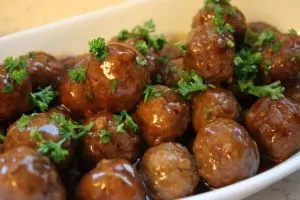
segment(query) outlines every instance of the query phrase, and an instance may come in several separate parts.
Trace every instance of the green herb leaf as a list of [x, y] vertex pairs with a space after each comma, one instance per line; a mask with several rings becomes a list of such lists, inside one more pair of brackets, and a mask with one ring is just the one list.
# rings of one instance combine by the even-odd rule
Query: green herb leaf
[[290, 34], [294, 35], [298, 35], [298, 31], [296, 29], [292, 28], [288, 30]]
[[86, 78], [86, 74], [87, 68], [84, 66], [79, 66], [79, 67], [69, 70], [69, 75], [71, 79], [72, 80], [76, 82], [81, 84], [85, 82]]
[[138, 126], [127, 112], [126, 110], [122, 110], [120, 115], [114, 115], [114, 119], [116, 122], [117, 128], [117, 132], [124, 132], [125, 130], [124, 131], [124, 126], [125, 126], [131, 129], [135, 132], [137, 132], [139, 128], [138, 127]]
[[263, 31], [263, 33], [262, 31], [258, 37], [258, 39], [254, 45], [257, 46], [262, 46], [270, 44], [275, 40], [275, 34], [271, 31]]
[[42, 142], [38, 145], [38, 151], [39, 153], [48, 157], [55, 163], [59, 163], [63, 161], [69, 154], [68, 150], [67, 150], [63, 148], [61, 142], [47, 141], [46, 140]]
[[276, 53], [280, 51], [282, 44], [282, 42], [277, 42], [273, 44], [272, 43], [271, 49], [272, 47], [272, 52]]
[[176, 42], [178, 43], [174, 43], [174, 46], [180, 49], [185, 56], [188, 52], [187, 49], [187, 44], [186, 44], [182, 42]]
[[151, 33], [155, 31], [156, 26], [153, 20], [151, 19], [147, 21], [142, 25], [139, 25], [135, 27], [132, 31], [134, 34], [139, 35], [143, 37], [146, 37]]
[[102, 61], [104, 61], [107, 57], [109, 54], [108, 47], [104, 39], [99, 37], [99, 38], [93, 40], [89, 42], [89, 46], [90, 48], [89, 52], [98, 59]]
[[32, 117], [33, 116], [23, 114], [19, 120], [18, 120], [16, 124], [17, 124], [17, 127], [20, 131], [24, 131], [26, 127], [27, 127], [29, 122], [31, 121]]
[[147, 65], [148, 63], [148, 61], [147, 60], [142, 58], [138, 56], [136, 56], [136, 62], [139, 66], [143, 67]]
[[136, 34], [132, 33], [125, 29], [124, 29], [120, 31], [118, 35], [118, 39], [121, 41], [124, 41], [130, 38], [135, 38], [136, 36]]
[[157, 74], [156, 77], [155, 81], [157, 82], [155, 83], [162, 84], [163, 83], [162, 79], [162, 75], [161, 74]]
[[49, 106], [58, 95], [58, 92], [53, 89], [52, 86], [49, 86], [43, 89], [38, 92], [34, 93], [30, 93], [30, 94], [31, 101], [36, 110], [47, 111]]
[[163, 95], [159, 92], [158, 92], [154, 86], [149, 85], [145, 88], [144, 93], [144, 102], [145, 102], [152, 99], [156, 97], [160, 97]]
[[264, 67], [264, 72], [265, 76], [267, 76], [269, 72], [270, 66], [272, 65], [272, 61], [270, 60], [264, 60], [263, 69]]
[[3, 133], [0, 133], [0, 141], [3, 142], [5, 141], [6, 137]]
[[102, 142], [105, 144], [109, 143], [110, 139], [112, 136], [113, 135], [106, 130], [104, 130], [102, 129], [99, 134], [99, 136]]
[[235, 43], [231, 40], [229, 40], [225, 43], [231, 48], [235, 47]]
[[166, 40], [165, 36], [163, 35], [149, 35], [149, 36], [147, 40], [148, 42], [148, 46], [154, 50], [154, 51], [158, 51], [162, 49], [163, 49], [164, 45], [167, 43]]
[[193, 92], [206, 90], [209, 87], [203, 81], [203, 79], [195, 72], [193, 71], [189, 73], [185, 72], [183, 75], [183, 77], [178, 83], [178, 88], [179, 92], [182, 96], [186, 96], [191, 93]]
[[138, 51], [143, 55], [147, 55], [149, 48], [145, 41], [138, 41], [135, 46]]
[[2, 90], [3, 93], [11, 93], [9, 92], [13, 91], [14, 87], [11, 83], [8, 83]]
[[29, 58], [34, 59], [35, 57], [34, 53], [32, 51], [28, 52], [28, 54]]
[[170, 59], [169, 58], [168, 56], [159, 56], [158, 59], [158, 61], [160, 65], [164, 65], [168, 63]]
[[116, 91], [118, 86], [119, 80], [117, 79], [112, 79], [111, 82], [111, 84], [113, 95]]

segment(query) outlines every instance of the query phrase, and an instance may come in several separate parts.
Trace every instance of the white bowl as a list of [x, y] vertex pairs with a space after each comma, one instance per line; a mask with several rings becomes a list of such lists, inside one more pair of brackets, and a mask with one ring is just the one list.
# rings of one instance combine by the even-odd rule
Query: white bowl
[[[0, 61], [9, 56], [17, 56], [32, 50], [43, 50], [57, 56], [66, 55], [74, 55], [88, 51], [88, 40], [99, 36], [109, 38], [117, 34], [123, 28], [130, 28], [148, 19], [153, 18], [157, 25], [158, 32], [167, 33], [185, 32], [189, 31], [192, 17], [203, 4], [202, 0], [146, 0], [142, 1], [134, 0], [128, 3], [108, 8], [48, 25], [22, 32], [0, 38]], [[185, 198], [187, 200], [236, 200], [244, 198], [261, 190], [300, 169], [300, 153], [298, 153], [284, 162], [269, 170], [253, 177], [229, 186], [209, 192]], [[299, 20], [300, 14], [298, 10], [300, 7], [300, 1], [296, 0], [233, 0], [233, 4], [238, 6], [246, 16], [249, 21], [263, 20], [272, 24], [284, 31], [290, 28], [300, 28]]]

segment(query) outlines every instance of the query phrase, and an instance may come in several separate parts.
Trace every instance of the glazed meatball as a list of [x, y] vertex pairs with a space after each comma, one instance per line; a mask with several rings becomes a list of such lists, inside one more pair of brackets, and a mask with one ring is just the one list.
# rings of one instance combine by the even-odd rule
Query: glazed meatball
[[229, 46], [228, 42], [233, 40], [232, 35], [228, 34], [230, 33], [219, 34], [215, 31], [214, 27], [210, 24], [206, 24], [199, 26], [191, 31], [187, 39], [187, 54], [184, 58], [184, 66], [189, 70], [193, 70], [197, 72], [209, 83], [218, 83], [223, 82], [230, 81], [232, 76], [233, 70], [233, 61], [235, 49]]
[[[231, 4], [224, 3], [219, 5], [223, 13], [221, 18], [225, 21], [225, 25], [226, 23], [232, 26], [235, 32], [234, 33], [234, 37], [236, 42], [241, 44], [244, 40], [245, 35], [246, 31], [246, 22], [245, 17], [241, 11], [235, 7], [230, 5]], [[208, 5], [207, 4], [204, 8], [200, 9], [198, 13], [194, 16], [192, 26], [192, 28], [195, 28], [204, 24], [208, 23], [212, 23], [216, 15], [216, 9], [212, 8]]]
[[0, 121], [6, 121], [13, 120], [19, 117], [22, 113], [26, 113], [30, 111], [32, 106], [31, 105], [29, 96], [32, 91], [32, 84], [27, 74], [23, 79], [20, 84], [16, 83], [12, 80], [10, 76], [4, 68], [3, 65], [0, 65], [0, 103], [1, 101], [0, 108]]
[[202, 93], [197, 94], [193, 99], [192, 107], [193, 109], [193, 122], [194, 130], [197, 132], [202, 128], [208, 123], [218, 118], [229, 118], [234, 120], [238, 120], [240, 116], [241, 108], [234, 96], [230, 91], [220, 88], [211, 88]]
[[43, 88], [49, 85], [55, 87], [59, 84], [64, 68], [60, 61], [59, 61], [54, 57], [44, 52], [29, 52], [27, 56], [26, 54], [26, 59], [29, 65], [28, 68], [30, 76], [32, 82], [33, 90], [35, 90], [39, 88]]
[[147, 194], [154, 200], [168, 200], [180, 198], [193, 194], [194, 191], [199, 181], [199, 177], [195, 160], [185, 147], [177, 143], [163, 143], [159, 145], [152, 147], [146, 151], [142, 159], [140, 166], [140, 170], [144, 181], [146, 185]]
[[161, 51], [159, 51], [159, 55], [165, 57], [166, 57], [171, 60], [178, 59], [182, 58], [184, 55], [183, 51], [179, 48], [173, 44], [171, 43], [167, 43]]
[[252, 176], [256, 174], [259, 164], [259, 154], [256, 143], [251, 139], [247, 131], [239, 124], [231, 119], [221, 118], [217, 118], [217, 119], [206, 125], [199, 131], [193, 146], [193, 151], [199, 167], [199, 172], [205, 181], [212, 187], [217, 188], [231, 184]]
[[86, 124], [93, 123], [95, 124], [92, 130], [87, 134], [83, 138], [83, 148], [82, 152], [86, 165], [88, 164], [93, 167], [102, 159], [106, 158], [107, 159], [123, 158], [130, 161], [134, 161], [138, 158], [140, 150], [141, 144], [140, 136], [137, 134], [130, 128], [126, 126], [124, 129], [120, 131], [116, 128], [119, 126], [118, 121], [114, 118], [113, 114], [108, 112], [101, 112], [86, 120]]
[[77, 188], [76, 193], [77, 200], [121, 200], [145, 200], [145, 194], [142, 182], [141, 181], [139, 175], [136, 170], [128, 161], [121, 159], [109, 160], [103, 159], [98, 163], [97, 167], [85, 175], [81, 180]]
[[276, 33], [280, 33], [280, 31], [275, 27], [274, 26], [264, 22], [252, 22], [247, 24], [249, 30], [250, 28], [250, 32], [251, 31], [255, 33], [260, 33], [264, 31], [271, 31]]
[[283, 84], [287, 84], [294, 79], [296, 79], [299, 77], [300, 67], [300, 36], [292, 34], [276, 34], [275, 40], [271, 44], [266, 46], [263, 50], [262, 55], [263, 53], [263, 59], [260, 64], [261, 75], [264, 83], [269, 83], [274, 82], [280, 80]]
[[246, 126], [248, 130], [253, 137], [257, 142], [262, 153], [271, 159], [277, 162], [280, 162], [286, 159], [293, 154], [299, 149], [300, 139], [300, 107], [297, 103], [292, 100], [285, 98], [274, 100], [268, 97], [265, 97], [258, 100], [251, 108], [248, 113], [246, 117]]
[[66, 200], [66, 196], [65, 191], [58, 175], [56, 172], [54, 167], [46, 157], [40, 155], [34, 151], [26, 147], [20, 147], [11, 150], [1, 155], [0, 156], [0, 171], [3, 173], [0, 173], [0, 192], [2, 200]]
[[145, 100], [141, 102], [134, 114], [134, 118], [139, 127], [144, 139], [149, 146], [157, 145], [163, 142], [173, 141], [177, 138], [183, 135], [187, 129], [190, 118], [190, 109], [188, 104], [178, 93], [171, 89], [167, 87], [159, 85], [154, 86], [148, 86], [148, 94], [145, 95]]
[[300, 85], [297, 85], [293, 87], [288, 89], [286, 92], [286, 96], [292, 99], [298, 103], [299, 105], [300, 103]]
[[[61, 82], [58, 88], [60, 96], [59, 94], [60, 103], [66, 107], [70, 112], [71, 116], [74, 118], [85, 118], [93, 114], [97, 111], [96, 107], [94, 103], [94, 98], [93, 94], [91, 90], [91, 86], [87, 83], [86, 78], [86, 74], [88, 63], [92, 59], [89, 54], [81, 59], [76, 65], [71, 68], [64, 74]], [[76, 79], [72, 74], [81, 73], [79, 72], [83, 73], [83, 79]]]
[[[52, 121], [53, 114], [43, 113], [29, 115], [28, 116], [24, 115], [18, 120], [9, 126], [4, 144], [4, 152], [6, 152], [17, 147], [24, 146], [37, 150], [38, 148], [39, 141], [32, 137], [32, 133], [36, 130], [38, 134], [42, 135], [42, 138], [48, 141], [53, 141], [57, 142], [61, 140], [62, 136], [60, 130], [61, 125], [57, 124]], [[63, 161], [57, 163], [59, 168], [61, 169], [65, 168], [70, 161], [72, 155], [73, 150], [73, 146], [71, 141], [66, 141], [62, 146], [63, 148], [68, 150], [69, 154]]]
[[132, 110], [140, 100], [148, 80], [147, 77], [147, 66], [140, 66], [136, 60], [143, 59], [133, 48], [128, 45], [123, 44], [112, 44], [108, 46], [108, 55], [104, 61], [102, 61], [93, 56], [88, 64], [87, 77], [89, 86], [98, 110], [105, 110], [113, 112], [119, 112], [123, 110]]
[[184, 68], [183, 63], [183, 59], [181, 58], [179, 59], [172, 60], [162, 68], [162, 81], [166, 86], [173, 87], [177, 86], [178, 82], [182, 79], [183, 70]]

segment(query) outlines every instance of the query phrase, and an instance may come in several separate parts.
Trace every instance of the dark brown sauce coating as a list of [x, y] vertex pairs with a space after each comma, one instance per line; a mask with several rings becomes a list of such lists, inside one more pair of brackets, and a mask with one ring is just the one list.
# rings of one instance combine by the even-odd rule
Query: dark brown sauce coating
[[276, 33], [280, 33], [280, 31], [274, 26], [270, 24], [264, 22], [260, 22], [260, 21], [258, 22], [252, 22], [247, 24], [248, 30], [249, 28], [252, 32], [256, 33], [260, 33], [264, 31], [271, 31]]
[[[246, 31], [246, 22], [245, 17], [241, 11], [235, 7], [234, 6], [235, 11], [233, 15], [232, 15], [228, 13], [223, 14], [222, 18], [224, 19], [225, 23], [229, 24], [233, 27], [235, 31], [234, 36], [236, 42], [241, 44], [244, 40], [245, 35]], [[202, 25], [206, 23], [211, 23], [212, 21], [215, 16], [214, 11], [208, 8], [201, 8], [198, 13], [194, 16], [192, 24], [192, 28], [195, 28]], [[221, 7], [225, 10], [229, 9], [231, 5], [227, 4], [222, 4]]]
[[20, 147], [11, 150], [1, 155], [0, 156], [0, 192], [2, 200], [66, 200], [66, 196], [65, 191], [58, 175], [56, 172], [54, 167], [46, 157], [41, 156], [33, 150], [26, 147]]
[[178, 93], [171, 89], [165, 86], [158, 85], [154, 86], [154, 87], [157, 92], [161, 94], [160, 96], [150, 99], [146, 101], [142, 101], [133, 115], [136, 122], [140, 128], [140, 130], [144, 139], [149, 146], [156, 145], [165, 142], [173, 141], [177, 138], [183, 135], [187, 129], [188, 124], [190, 120], [190, 108], [188, 104]]
[[176, 59], [172, 60], [165, 65], [167, 66], [163, 66], [162, 69], [162, 81], [164, 85], [171, 87], [176, 87], [178, 83], [182, 78], [182, 73], [184, 68], [183, 63], [183, 58], [178, 58], [180, 59]]
[[145, 200], [145, 194], [143, 185], [137, 172], [135, 168], [127, 161], [122, 159], [108, 160], [103, 159], [98, 163], [97, 167], [92, 170], [85, 175], [81, 180], [77, 188], [76, 193], [76, 200], [121, 200]]
[[[275, 41], [270, 45], [264, 48], [263, 53], [264, 58], [260, 64], [261, 76], [263, 83], [269, 83], [274, 82], [278, 80], [282, 82], [283, 84], [287, 84], [294, 79], [299, 78], [300, 64], [300, 36], [295, 35], [291, 34], [276, 34]], [[279, 50], [274, 50], [274, 44], [279, 43], [281, 44]]]
[[286, 91], [286, 96], [292, 99], [298, 103], [300, 106], [300, 85], [297, 85], [291, 88]]
[[267, 156], [271, 159], [277, 162], [283, 161], [289, 157], [293, 154], [299, 149], [300, 133], [300, 106], [295, 102], [287, 98], [283, 98], [278, 100], [271, 100], [268, 96], [260, 99], [252, 106], [247, 115], [246, 120], [246, 125], [247, 129], [252, 136], [257, 142], [259, 146], [261, 153]]
[[200, 174], [211, 187], [218, 188], [243, 180], [256, 174], [259, 164], [259, 154], [256, 143], [251, 138], [246, 130], [236, 122], [231, 119], [219, 118], [201, 128], [197, 135], [193, 148], [194, 153], [199, 169]]
[[30, 55], [26, 55], [25, 58], [29, 65], [28, 68], [30, 76], [32, 83], [33, 90], [35, 90], [39, 88], [43, 88], [49, 85], [56, 87], [59, 83], [61, 79], [62, 74], [64, 70], [64, 67], [59, 60], [49, 54], [48, 54], [44, 52], [31, 52]]
[[232, 35], [226, 33], [222, 34], [218, 34], [215, 30], [214, 26], [210, 24], [203, 24], [205, 25], [198, 26], [189, 33], [187, 40], [187, 54], [184, 58], [184, 66], [189, 70], [193, 70], [197, 72], [209, 83], [230, 82], [232, 77], [233, 69], [233, 61], [235, 50], [235, 48], [229, 47], [227, 43], [229, 40], [233, 40]]
[[8, 74], [4, 68], [3, 65], [0, 65], [0, 100], [1, 104], [0, 109], [0, 121], [6, 121], [13, 120], [19, 117], [24, 113], [26, 113], [30, 111], [32, 106], [31, 105], [29, 97], [30, 92], [32, 92], [32, 85], [30, 80], [28, 76], [26, 77], [20, 85], [13, 83], [14, 88], [11, 92], [7, 92], [7, 93], [3, 91], [11, 82], [12, 81]]
[[199, 181], [199, 176], [197, 172], [196, 162], [192, 156], [185, 147], [178, 143], [170, 143], [163, 143], [159, 145], [149, 148], [144, 155], [140, 164], [140, 171], [142, 175], [144, 181], [146, 185], [147, 194], [154, 200], [168, 200], [175, 199], [187, 196], [192, 194], [197, 186]]
[[[85, 124], [94, 123], [95, 125], [93, 128], [88, 134], [83, 137], [82, 148], [82, 152], [85, 165], [93, 167], [102, 159], [115, 159], [122, 158], [134, 162], [138, 157], [140, 153], [141, 147], [141, 140], [139, 135], [135, 133], [129, 128], [125, 128], [125, 132], [121, 133], [117, 132], [117, 123], [114, 119], [112, 113], [106, 112], [101, 112], [97, 114], [86, 120]], [[101, 130], [106, 130], [111, 136], [108, 143], [103, 142], [99, 134]]]
[[208, 123], [218, 118], [229, 118], [235, 120], [239, 120], [240, 116], [241, 108], [239, 104], [231, 92], [227, 90], [220, 88], [211, 88], [202, 93], [200, 93], [194, 97], [192, 105], [193, 109], [193, 123], [195, 131], [198, 132], [202, 128]]

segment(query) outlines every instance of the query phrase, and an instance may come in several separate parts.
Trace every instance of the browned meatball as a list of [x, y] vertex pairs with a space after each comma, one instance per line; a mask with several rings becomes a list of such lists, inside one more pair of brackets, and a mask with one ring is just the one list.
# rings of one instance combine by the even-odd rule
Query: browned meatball
[[4, 121], [13, 120], [17, 118], [23, 113], [27, 113], [31, 108], [30, 97], [30, 92], [32, 92], [32, 85], [30, 80], [28, 76], [25, 76], [21, 83], [20, 84], [14, 83], [9, 75], [2, 65], [0, 65], [0, 103], [1, 101], [0, 108], [0, 121]]
[[[62, 80], [58, 88], [60, 96], [59, 94], [60, 103], [64, 105], [68, 110], [69, 108], [70, 113], [73, 118], [84, 118], [92, 115], [97, 111], [96, 107], [94, 103], [94, 96], [91, 90], [91, 86], [87, 83], [86, 78], [86, 72], [88, 64], [92, 58], [89, 54], [85, 56], [83, 56], [81, 60], [77, 62], [77, 64], [64, 73]], [[82, 69], [84, 74], [83, 77], [85, 78], [82, 80], [78, 80], [74, 79], [71, 75], [72, 71], [71, 70], [75, 71]]]
[[263, 55], [264, 59], [261, 61], [260, 65], [261, 75], [264, 83], [270, 83], [278, 80], [285, 84], [299, 77], [300, 67], [300, 36], [292, 34], [276, 34], [276, 38], [271, 44], [266, 46], [263, 51]]
[[[32, 137], [32, 133], [36, 131], [36, 132], [42, 136], [42, 138], [48, 141], [52, 141], [57, 142], [61, 140], [62, 136], [60, 130], [61, 125], [54, 123], [52, 119], [53, 114], [43, 113], [35, 114], [26, 116], [24, 115], [18, 120], [9, 126], [4, 144], [4, 152], [6, 152], [17, 147], [24, 146], [37, 150], [39, 147], [39, 141], [35, 138]], [[69, 154], [62, 162], [57, 163], [60, 169], [65, 168], [70, 161], [71, 157], [73, 153], [73, 146], [71, 141], [67, 141], [63, 143], [62, 147], [68, 150]]]
[[300, 139], [300, 106], [292, 100], [287, 98], [283, 98], [278, 100], [272, 100], [268, 97], [265, 97], [258, 100], [251, 108], [248, 113], [246, 117], [246, 126], [248, 130], [253, 137], [257, 142], [259, 146], [261, 152], [276, 162], [280, 162], [286, 159], [293, 154], [299, 149]]
[[1, 155], [0, 156], [0, 192], [2, 200], [65, 200], [66, 196], [65, 191], [58, 175], [56, 172], [54, 167], [46, 157], [41, 156], [34, 151], [26, 147], [20, 147], [11, 150]]
[[171, 60], [182, 58], [184, 55], [183, 51], [175, 45], [171, 43], [167, 43], [161, 51], [159, 51], [159, 55], [165, 57], [166, 57]]
[[294, 100], [295, 101], [299, 104], [300, 104], [300, 85], [297, 85], [291, 88], [286, 91], [286, 96]]
[[106, 158], [107, 159], [123, 158], [130, 161], [134, 161], [138, 158], [141, 145], [140, 135], [135, 134], [133, 130], [128, 127], [124, 127], [124, 131], [118, 131], [117, 129], [118, 123], [112, 114], [108, 112], [100, 112], [87, 120], [85, 124], [93, 123], [95, 124], [93, 128], [83, 139], [83, 156], [85, 163], [90, 165], [93, 167], [102, 159]]
[[187, 39], [187, 54], [184, 58], [184, 65], [187, 69], [197, 71], [208, 83], [217, 83], [229, 81], [231, 80], [233, 69], [233, 60], [235, 49], [236, 48], [228, 46], [228, 42], [233, 40], [232, 35], [228, 34], [229, 33], [219, 34], [217, 33], [214, 28], [211, 24], [206, 24], [199, 26], [191, 31]]
[[[244, 39], [246, 31], [246, 22], [245, 17], [241, 11], [237, 8], [229, 4], [223, 3], [225, 4], [220, 4], [223, 13], [222, 15], [222, 19], [224, 19], [225, 24], [227, 23], [232, 26], [235, 31], [234, 33], [234, 37], [236, 41], [236, 42], [240, 43], [244, 41]], [[195, 15], [193, 19], [192, 28], [195, 28], [202, 25], [206, 23], [211, 23], [215, 17], [215, 11], [207, 6], [203, 7], [205, 8], [200, 9], [198, 13]]]
[[113, 112], [118, 112], [122, 110], [132, 110], [140, 100], [147, 82], [147, 66], [140, 66], [135, 59], [143, 59], [133, 48], [128, 45], [123, 44], [112, 44], [108, 46], [108, 56], [103, 62], [95, 58], [97, 57], [92, 57], [88, 64], [87, 77], [89, 86], [98, 110], [107, 110]]
[[211, 88], [202, 93], [200, 93], [194, 97], [192, 105], [193, 109], [193, 122], [194, 130], [197, 132], [202, 128], [208, 123], [218, 118], [229, 118], [234, 120], [238, 120], [240, 116], [241, 108], [239, 104], [231, 92], [227, 90], [220, 88]]
[[255, 33], [260, 33], [264, 31], [270, 31], [278, 33], [280, 33], [280, 31], [275, 27], [274, 26], [264, 22], [250, 22], [252, 23], [248, 23], [248, 25], [247, 25], [250, 30]]
[[75, 67], [73, 66], [78, 66], [84, 64], [84, 62], [88, 61], [89, 59], [89, 55], [87, 54], [82, 54], [84, 55], [74, 56], [69, 56], [61, 59], [60, 62], [61, 62], [65, 69], [65, 70], [67, 69], [71, 69]]
[[26, 54], [26, 59], [29, 65], [28, 68], [32, 83], [33, 89], [43, 88], [49, 85], [55, 87], [59, 84], [64, 68], [60, 61], [59, 61], [54, 57], [44, 52], [29, 52], [27, 56]]
[[103, 159], [98, 163], [97, 167], [85, 175], [81, 180], [77, 188], [76, 193], [77, 200], [128, 200], [145, 200], [145, 194], [143, 186], [141, 181], [139, 175], [134, 167], [127, 161], [122, 159], [108, 160]]
[[194, 154], [199, 167], [199, 172], [206, 182], [212, 187], [217, 188], [231, 184], [252, 176], [256, 174], [259, 164], [259, 154], [256, 143], [251, 138], [246, 130], [236, 122], [231, 119], [217, 118], [217, 119], [201, 128], [197, 135], [193, 148]]
[[167, 87], [159, 85], [154, 86], [150, 86], [149, 94], [145, 96], [145, 100], [141, 102], [134, 114], [134, 118], [139, 126], [142, 134], [147, 144], [150, 146], [159, 144], [163, 142], [173, 141], [177, 138], [183, 135], [187, 129], [190, 118], [190, 109], [188, 104], [178, 93], [171, 89]]
[[164, 84], [165, 85], [171, 87], [177, 86], [177, 83], [182, 79], [183, 69], [184, 68], [183, 63], [183, 59], [181, 58], [179, 59], [172, 60], [166, 64], [167, 65], [162, 68], [162, 81]]
[[180, 198], [193, 194], [194, 191], [199, 181], [199, 177], [195, 160], [185, 147], [177, 143], [170, 143], [163, 143], [159, 145], [152, 147], [146, 151], [142, 159], [140, 166], [140, 170], [142, 174], [142, 177], [146, 185], [147, 194], [154, 200], [168, 200]]

